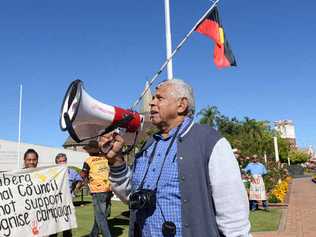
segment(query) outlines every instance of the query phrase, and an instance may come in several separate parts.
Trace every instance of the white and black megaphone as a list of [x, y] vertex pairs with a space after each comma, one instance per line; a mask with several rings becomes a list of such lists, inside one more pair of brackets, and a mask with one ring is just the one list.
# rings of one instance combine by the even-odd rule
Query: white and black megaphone
[[[70, 136], [77, 142], [79, 143], [112, 131], [118, 128], [123, 128], [128, 133], [133, 133], [141, 130], [144, 122], [144, 116], [136, 112], [105, 104], [93, 98], [84, 89], [82, 80], [75, 80], [70, 85], [65, 95], [61, 109], [60, 122], [60, 126], [63, 131], [68, 131]], [[131, 144], [130, 138], [126, 140], [125, 135], [124, 137], [126, 144]], [[127, 137], [131, 137], [128, 134]]]

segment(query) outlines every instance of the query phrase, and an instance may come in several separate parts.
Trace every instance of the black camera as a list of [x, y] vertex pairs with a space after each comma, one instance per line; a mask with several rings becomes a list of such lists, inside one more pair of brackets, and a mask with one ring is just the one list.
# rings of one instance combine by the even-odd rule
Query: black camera
[[155, 209], [156, 207], [156, 191], [147, 189], [139, 189], [131, 194], [129, 198], [129, 208], [132, 209], [142, 210], [143, 209]]

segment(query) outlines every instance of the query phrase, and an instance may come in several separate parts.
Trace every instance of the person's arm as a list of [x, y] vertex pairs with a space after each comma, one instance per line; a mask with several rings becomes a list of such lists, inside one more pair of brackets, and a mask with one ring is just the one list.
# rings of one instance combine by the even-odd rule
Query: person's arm
[[118, 166], [110, 165], [110, 174], [109, 178], [111, 182], [112, 191], [116, 194], [116, 195], [122, 202], [127, 203], [128, 201], [129, 195], [131, 191], [131, 178], [132, 174], [131, 170], [126, 163], [125, 161], [124, 163]]
[[211, 155], [208, 168], [209, 168], [210, 183], [212, 187], [212, 195], [215, 207], [217, 225], [221, 234], [226, 237], [247, 237], [251, 236], [250, 232], [249, 211], [249, 203], [246, 191], [242, 181], [238, 163], [233, 153], [231, 146], [225, 138], [221, 138], [215, 145]]
[[120, 200], [127, 204], [129, 196], [131, 189], [131, 169], [129, 168], [122, 155], [122, 148], [124, 141], [122, 137], [118, 134], [113, 133], [109, 133], [104, 135], [104, 136], [100, 137], [99, 145], [102, 149], [102, 147], [111, 144], [111, 148], [104, 156], [108, 159], [108, 163], [110, 167], [110, 172], [109, 179], [111, 182], [111, 186], [112, 190]]
[[84, 183], [82, 177], [78, 174], [80, 173], [78, 173], [74, 170], [73, 169], [74, 175], [74, 180], [76, 183], [74, 190], [74, 192], [79, 191], [84, 185]]

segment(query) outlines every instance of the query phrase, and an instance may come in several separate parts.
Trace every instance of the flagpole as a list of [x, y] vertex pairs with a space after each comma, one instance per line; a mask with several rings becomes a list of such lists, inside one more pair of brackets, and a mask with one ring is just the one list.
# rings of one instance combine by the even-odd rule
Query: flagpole
[[[196, 28], [200, 23], [207, 15], [216, 5], [219, 1], [220, 0], [215, 0], [211, 6], [205, 13], [198, 21], [194, 26], [186, 35], [183, 40], [179, 43], [170, 56], [166, 60], [152, 78], [148, 81], [149, 85], [148, 88], [150, 88], [150, 87], [153, 83], [159, 76], [165, 68], [169, 62], [179, 50], [187, 40]], [[140, 102], [143, 96], [144, 96], [148, 89], [146, 89], [134, 103], [131, 108], [133, 111]]]
[[20, 92], [19, 109], [19, 113], [18, 130], [18, 167], [17, 167], [18, 169], [21, 168], [21, 161], [20, 152], [21, 136], [21, 124], [22, 108], [22, 93], [23, 91], [22, 84], [20, 84]]
[[277, 164], [279, 161], [279, 155], [278, 144], [277, 137], [275, 136], [273, 138], [274, 144], [275, 156], [275, 160]]
[[[172, 51], [171, 33], [170, 18], [170, 7], [169, 0], [165, 0], [165, 23], [166, 41], [166, 51], [167, 59], [171, 57]], [[167, 65], [167, 70], [168, 80], [173, 79], [173, 67], [172, 60], [171, 58]]]

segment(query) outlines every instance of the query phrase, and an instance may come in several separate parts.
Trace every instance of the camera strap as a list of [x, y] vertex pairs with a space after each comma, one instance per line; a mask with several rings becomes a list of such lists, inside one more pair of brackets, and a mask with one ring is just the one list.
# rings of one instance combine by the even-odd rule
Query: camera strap
[[182, 122], [177, 129], [167, 149], [164, 157], [163, 162], [160, 169], [159, 175], [156, 182], [155, 187], [155, 189], [157, 189], [158, 183], [160, 179], [164, 165], [164, 164], [169, 153], [175, 141], [175, 140], [177, 137], [181, 127], [182, 127]]
[[[172, 139], [168, 147], [167, 148], [160, 170], [159, 175], [156, 182], [154, 191], [156, 188], [157, 190], [157, 187], [160, 177], [162, 173], [162, 170], [164, 166], [165, 161], [177, 137], [181, 127], [182, 127], [182, 122], [178, 127], [175, 133], [172, 137]], [[146, 179], [150, 166], [154, 158], [156, 151], [157, 146], [159, 141], [156, 141], [154, 145], [154, 147], [150, 155], [146, 171], [144, 175], [140, 185], [139, 185], [138, 189], [142, 189]]]

